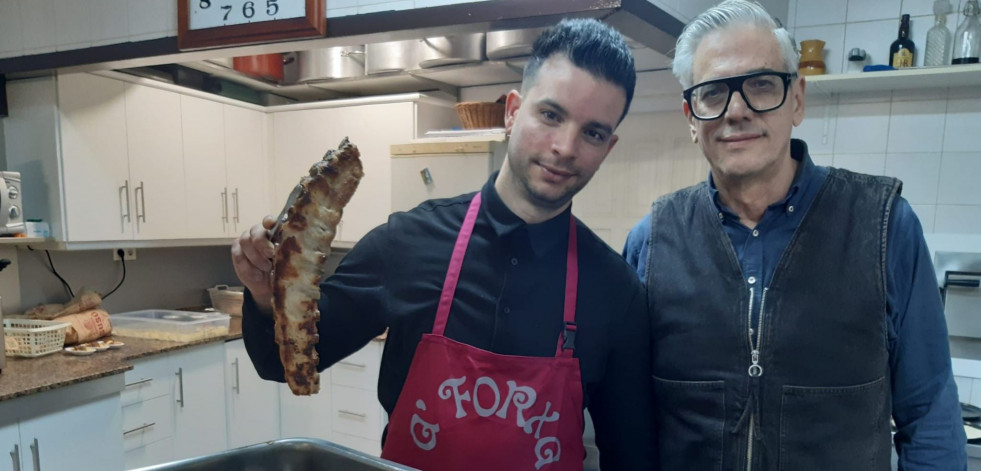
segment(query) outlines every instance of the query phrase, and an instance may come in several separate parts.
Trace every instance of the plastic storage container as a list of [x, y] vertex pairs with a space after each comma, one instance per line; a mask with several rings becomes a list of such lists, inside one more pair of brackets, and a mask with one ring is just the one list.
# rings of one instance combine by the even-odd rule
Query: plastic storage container
[[230, 315], [219, 313], [207, 313], [170, 310], [143, 310], [139, 311], [110, 315], [115, 335], [150, 339], [186, 342], [227, 335], [229, 331]]
[[212, 307], [221, 312], [227, 314], [240, 317], [242, 314], [242, 307], [244, 299], [244, 287], [238, 286], [219, 285], [207, 289], [212, 303]]
[[69, 324], [64, 322], [26, 319], [3, 319], [5, 342], [5, 354], [10, 356], [27, 357], [36, 357], [60, 351], [64, 344], [65, 336]]

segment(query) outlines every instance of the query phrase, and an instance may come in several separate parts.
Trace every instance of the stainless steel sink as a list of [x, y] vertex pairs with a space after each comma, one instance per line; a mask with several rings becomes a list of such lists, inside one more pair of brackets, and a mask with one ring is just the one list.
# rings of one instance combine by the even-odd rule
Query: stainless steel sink
[[283, 439], [239, 448], [208, 456], [189, 459], [143, 468], [137, 471], [309, 471], [410, 471], [415, 469], [375, 457], [322, 440], [312, 439]]

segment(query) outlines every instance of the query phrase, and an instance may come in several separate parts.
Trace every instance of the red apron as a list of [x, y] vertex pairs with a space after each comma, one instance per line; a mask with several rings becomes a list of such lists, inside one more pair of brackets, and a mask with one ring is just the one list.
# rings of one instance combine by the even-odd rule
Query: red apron
[[391, 418], [382, 457], [426, 471], [492, 471], [515, 470], [582, 471], [585, 452], [582, 439], [584, 425], [582, 388], [578, 358], [573, 357], [578, 270], [575, 220], [570, 216], [564, 313], [565, 331], [559, 336], [556, 357], [527, 357], [496, 354], [448, 339], [444, 333], [466, 250], [478, 213], [481, 199], [479, 192], [472, 201], [457, 240], [446, 276], [432, 333], [424, 335], [417, 347], [407, 378]]

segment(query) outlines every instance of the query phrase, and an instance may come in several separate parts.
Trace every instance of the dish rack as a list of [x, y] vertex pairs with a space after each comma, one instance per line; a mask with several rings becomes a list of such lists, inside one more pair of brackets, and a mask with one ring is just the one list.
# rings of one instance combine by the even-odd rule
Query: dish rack
[[60, 351], [63, 347], [67, 329], [71, 324], [63, 322], [28, 319], [4, 319], [5, 352], [7, 356], [30, 357], [37, 357]]

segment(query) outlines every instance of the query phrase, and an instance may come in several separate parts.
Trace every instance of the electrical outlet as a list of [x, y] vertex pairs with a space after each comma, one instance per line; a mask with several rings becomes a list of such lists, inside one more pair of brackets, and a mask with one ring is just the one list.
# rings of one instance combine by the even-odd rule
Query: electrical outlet
[[114, 262], [115, 261], [121, 261], [120, 257], [117, 250], [122, 250], [125, 261], [135, 260], [137, 257], [135, 248], [128, 248], [126, 249], [114, 249], [112, 252]]

